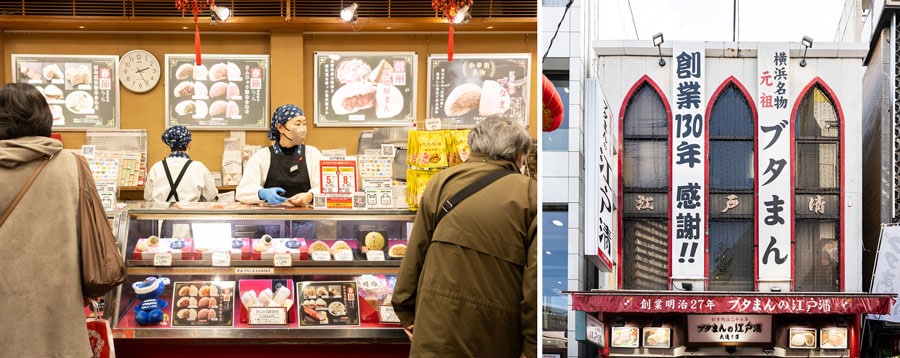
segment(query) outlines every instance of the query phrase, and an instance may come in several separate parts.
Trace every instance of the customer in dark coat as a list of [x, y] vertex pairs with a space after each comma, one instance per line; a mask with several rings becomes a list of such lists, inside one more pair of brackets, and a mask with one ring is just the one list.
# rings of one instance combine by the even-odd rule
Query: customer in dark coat
[[[411, 339], [411, 357], [536, 357], [537, 253], [537, 204], [536, 181], [518, 172], [524, 169], [526, 158], [532, 146], [532, 140], [521, 124], [511, 119], [489, 118], [481, 122], [470, 132], [469, 143], [471, 154], [465, 163], [444, 170], [435, 175], [429, 183], [421, 200], [405, 257], [402, 262], [392, 300], [395, 310]], [[469, 184], [488, 173], [502, 168], [516, 173], [501, 178], [460, 202], [435, 226], [435, 217], [442, 203]]]

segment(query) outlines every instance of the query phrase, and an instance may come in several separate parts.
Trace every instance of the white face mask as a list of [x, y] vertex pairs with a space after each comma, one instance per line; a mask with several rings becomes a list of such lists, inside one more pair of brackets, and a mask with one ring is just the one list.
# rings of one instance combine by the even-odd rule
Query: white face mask
[[518, 166], [519, 168], [520, 173], [524, 175], [527, 175], [527, 160], [525, 156], [522, 156], [522, 157]]

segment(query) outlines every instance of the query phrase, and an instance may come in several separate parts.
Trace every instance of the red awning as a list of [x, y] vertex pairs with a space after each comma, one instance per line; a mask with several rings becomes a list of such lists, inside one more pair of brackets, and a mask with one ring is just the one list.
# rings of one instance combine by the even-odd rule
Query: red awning
[[889, 294], [799, 292], [783, 293], [743, 292], [703, 292], [693, 291], [688, 293], [675, 291], [568, 291], [572, 296], [574, 310], [590, 312], [621, 313], [684, 313], [705, 314], [724, 313], [747, 314], [890, 314], [895, 301], [895, 295]]

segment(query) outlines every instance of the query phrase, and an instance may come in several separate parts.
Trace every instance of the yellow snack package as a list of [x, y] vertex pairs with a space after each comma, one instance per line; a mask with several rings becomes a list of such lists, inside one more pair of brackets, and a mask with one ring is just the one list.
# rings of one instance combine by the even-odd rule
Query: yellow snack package
[[443, 168], [449, 166], [447, 159], [447, 150], [446, 139], [443, 131], [417, 131], [409, 134], [415, 137], [416, 155], [413, 166], [420, 168]]
[[448, 156], [448, 161], [450, 166], [461, 164], [466, 160], [469, 154], [468, 135], [471, 129], [462, 129], [458, 130], [447, 130]]

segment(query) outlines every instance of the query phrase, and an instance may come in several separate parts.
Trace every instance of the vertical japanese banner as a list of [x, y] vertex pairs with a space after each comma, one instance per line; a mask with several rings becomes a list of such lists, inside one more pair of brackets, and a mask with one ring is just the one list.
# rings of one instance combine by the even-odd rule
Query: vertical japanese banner
[[585, 122], [585, 133], [593, 144], [585, 150], [585, 163], [591, 163], [586, 166], [585, 181], [589, 186], [597, 188], [596, 195], [590, 195], [585, 198], [586, 221], [585, 226], [585, 255], [600, 269], [607, 272], [612, 270], [613, 258], [617, 256], [612, 238], [613, 218], [613, 204], [616, 200], [613, 188], [612, 162], [613, 141], [611, 137], [613, 116], [600, 87], [598, 79], [589, 78], [584, 81], [585, 112], [587, 120]]
[[[760, 44], [758, 48], [758, 91], [757, 168], [757, 191], [758, 261], [759, 282], [766, 285], [789, 282], [791, 271], [791, 229], [790, 220], [793, 213], [791, 195], [791, 159], [790, 151], [791, 135], [790, 116], [792, 106], [789, 99], [788, 76], [789, 53], [787, 44]], [[781, 287], [784, 291], [790, 287]]]
[[705, 48], [703, 43], [675, 43], [673, 47], [673, 62], [675, 66], [673, 84], [673, 92], [675, 96], [674, 120], [671, 126], [671, 198], [670, 202], [672, 243], [671, 250], [672, 280], [703, 280], [705, 276], [704, 268], [705, 236], [705, 169], [706, 163], [704, 113], [706, 109], [704, 87]]
[[[900, 226], [882, 226], [879, 242], [878, 251], [870, 292], [875, 293], [895, 293], [900, 292], [900, 279], [897, 274], [900, 270]], [[869, 319], [879, 320], [900, 323], [900, 303], [895, 303], [890, 314], [882, 315], [876, 315], [872, 314], [868, 315]]]

